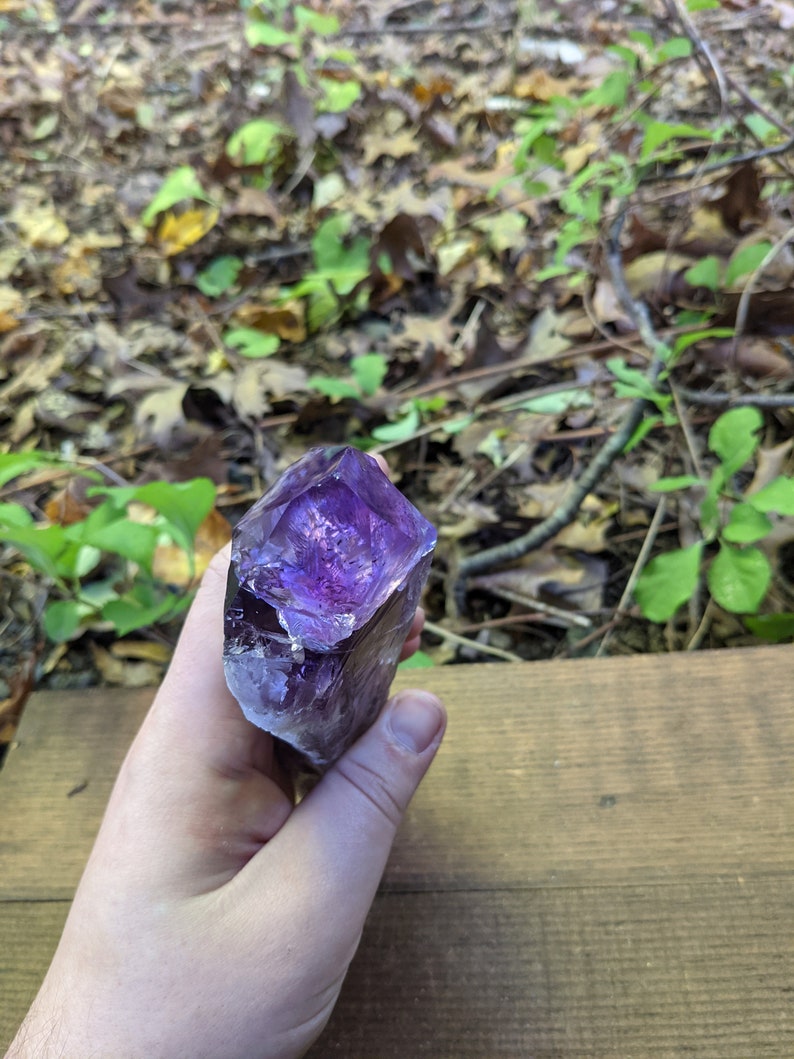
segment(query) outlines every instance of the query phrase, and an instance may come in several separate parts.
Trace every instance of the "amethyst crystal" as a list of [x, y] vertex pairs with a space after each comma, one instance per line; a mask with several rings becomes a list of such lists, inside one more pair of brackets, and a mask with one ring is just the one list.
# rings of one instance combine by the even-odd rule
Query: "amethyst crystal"
[[315, 448], [294, 464], [240, 521], [234, 533], [225, 618], [224, 665], [227, 683], [250, 721], [292, 745], [305, 763], [319, 770], [326, 768], [373, 722], [386, 699], [400, 653], [429, 570], [437, 535], [432, 525], [393, 486], [372, 458], [351, 447]]

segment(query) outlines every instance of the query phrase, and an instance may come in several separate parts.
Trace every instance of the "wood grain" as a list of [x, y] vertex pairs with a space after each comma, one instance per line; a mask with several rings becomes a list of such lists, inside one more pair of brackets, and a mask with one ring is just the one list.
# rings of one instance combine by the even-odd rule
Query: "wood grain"
[[781, 923], [793, 924], [790, 888], [777, 880], [757, 880], [746, 884], [710, 882], [658, 887], [610, 887], [461, 893], [382, 894], [375, 903], [361, 946], [328, 1029], [310, 1054], [313, 1059], [339, 1055], [349, 1059], [544, 1057], [610, 1059], [697, 1056], [701, 1059], [790, 1059], [794, 1052], [794, 1025], [792, 1021], [792, 935], [780, 938]]
[[[762, 649], [523, 665], [473, 665], [401, 674], [396, 686], [423, 683], [446, 699], [450, 715], [448, 736], [401, 829], [363, 941], [333, 1023], [312, 1055], [389, 1059], [393, 1056], [704, 1056], [794, 1056], [794, 712], [791, 699], [792, 647]], [[49, 960], [121, 759], [152, 697], [145, 691], [34, 695], [0, 778], [0, 1042], [9, 1038]]]

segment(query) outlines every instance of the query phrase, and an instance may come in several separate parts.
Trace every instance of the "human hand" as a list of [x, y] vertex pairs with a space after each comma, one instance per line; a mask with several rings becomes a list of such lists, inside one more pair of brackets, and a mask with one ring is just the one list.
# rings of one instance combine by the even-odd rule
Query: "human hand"
[[[426, 692], [403, 692], [385, 707], [379, 719], [296, 807], [275, 757], [272, 737], [249, 724], [226, 687], [222, 667], [222, 617], [228, 549], [212, 562], [189, 614], [169, 671], [123, 764], [52, 965], [8, 1057], [220, 1059], [258, 1059], [299, 1056], [314, 1042], [331, 1013], [380, 879], [401, 816], [437, 750], [446, 723], [442, 706]], [[420, 617], [409, 634], [405, 655], [417, 648]]]

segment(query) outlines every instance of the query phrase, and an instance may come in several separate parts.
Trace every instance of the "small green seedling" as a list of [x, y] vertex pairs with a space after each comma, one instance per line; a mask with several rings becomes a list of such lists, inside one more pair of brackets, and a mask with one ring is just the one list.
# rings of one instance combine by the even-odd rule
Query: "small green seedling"
[[794, 516], [794, 478], [779, 476], [758, 491], [742, 495], [735, 485], [736, 476], [751, 460], [759, 447], [758, 433], [764, 422], [758, 409], [748, 407], [730, 410], [717, 419], [709, 434], [709, 447], [717, 458], [717, 465], [708, 480], [690, 475], [659, 479], [652, 488], [660, 493], [696, 489], [699, 494], [699, 520], [702, 538], [686, 548], [667, 552], [651, 560], [638, 579], [635, 595], [643, 616], [654, 622], [666, 622], [695, 594], [704, 570], [709, 591], [716, 604], [731, 612], [747, 615], [756, 615], [769, 589], [772, 573], [769, 561], [757, 544], [774, 529], [773, 515]]
[[375, 395], [382, 384], [388, 370], [388, 361], [383, 354], [371, 353], [354, 358], [351, 362], [351, 379], [342, 379], [319, 375], [310, 377], [308, 385], [319, 393], [332, 399], [349, 399], [358, 400]]
[[[98, 502], [85, 517], [69, 525], [51, 524], [35, 519], [28, 508], [17, 502], [0, 503], [0, 540], [19, 553], [47, 587], [50, 599], [43, 612], [43, 628], [50, 639], [59, 643], [70, 639], [89, 624], [108, 623], [119, 635], [178, 616], [190, 602], [190, 593], [176, 591], [153, 574], [154, 553], [161, 542], [172, 542], [187, 555], [191, 571], [194, 567], [194, 542], [196, 531], [214, 505], [215, 485], [205, 477], [178, 483], [155, 481], [141, 486], [106, 487], [97, 472], [83, 470], [46, 454], [35, 453], [0, 455], [0, 485], [35, 470], [50, 467], [97, 481], [86, 493]], [[140, 522], [130, 517], [131, 504], [145, 505], [156, 513], [150, 522]]]
[[297, 284], [284, 289], [282, 301], [305, 297], [308, 299], [307, 322], [312, 330], [317, 330], [338, 320], [350, 300], [356, 301], [357, 288], [370, 276], [370, 239], [363, 235], [348, 238], [353, 222], [352, 215], [342, 212], [331, 215], [321, 223], [312, 240], [314, 265]]

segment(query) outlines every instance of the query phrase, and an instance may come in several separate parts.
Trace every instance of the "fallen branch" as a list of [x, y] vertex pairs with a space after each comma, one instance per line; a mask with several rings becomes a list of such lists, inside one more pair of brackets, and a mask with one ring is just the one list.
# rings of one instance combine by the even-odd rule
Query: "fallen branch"
[[744, 407], [748, 406], [771, 410], [785, 408], [794, 408], [794, 393], [778, 394], [750, 394], [736, 395], [725, 392], [712, 392], [695, 390], [681, 386], [677, 386], [678, 393], [689, 402], [711, 407]]
[[508, 651], [474, 640], [451, 631], [438, 624], [425, 620], [423, 628], [427, 632], [443, 639], [458, 646], [464, 647], [474, 652], [491, 656], [506, 661], [515, 662], [524, 660], [519, 656]]
[[[512, 540], [469, 556], [462, 560], [456, 571], [457, 584], [494, 566], [516, 560], [543, 545], [574, 521], [585, 498], [594, 488], [621, 453], [644, 417], [648, 404], [643, 397], [633, 401], [618, 428], [606, 442], [574, 485], [566, 501], [550, 516], [524, 534]], [[607, 259], [614, 288], [624, 311], [634, 324], [643, 343], [652, 354], [652, 361], [647, 376], [651, 382], [655, 382], [665, 361], [670, 355], [670, 349], [658, 336], [652, 325], [647, 307], [633, 298], [627, 286], [623, 269], [620, 239], [628, 207], [624, 203], [612, 225], [608, 240]], [[462, 590], [456, 586], [455, 596], [459, 598]]]
[[671, 17], [678, 20], [682, 28], [695, 49], [695, 59], [706, 77], [711, 73], [716, 86], [720, 103], [720, 117], [724, 118], [730, 108], [727, 79], [717, 58], [709, 43], [702, 37], [681, 0], [665, 0], [665, 5]]

